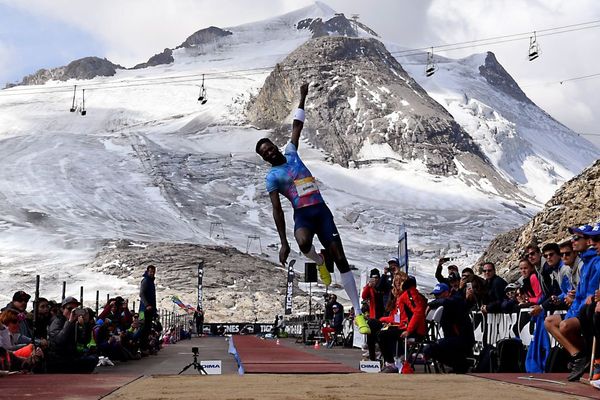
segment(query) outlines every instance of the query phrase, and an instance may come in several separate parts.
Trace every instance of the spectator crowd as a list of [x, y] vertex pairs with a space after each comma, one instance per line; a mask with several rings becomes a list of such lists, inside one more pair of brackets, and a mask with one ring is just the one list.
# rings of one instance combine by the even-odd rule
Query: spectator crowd
[[140, 285], [140, 305], [137, 311], [131, 309], [128, 300], [120, 296], [109, 298], [98, 314], [90, 308], [84, 307], [79, 300], [71, 296], [67, 296], [59, 302], [41, 297], [33, 300], [32, 309], [27, 310], [32, 296], [21, 289], [14, 293], [11, 300], [0, 312], [0, 372], [25, 371], [40, 373], [91, 373], [98, 365], [114, 365], [114, 361], [123, 362], [139, 359], [158, 352], [163, 342], [171, 342], [175, 339], [174, 326], [164, 332], [157, 315], [156, 294], [154, 283], [156, 268], [150, 264], [146, 270]]

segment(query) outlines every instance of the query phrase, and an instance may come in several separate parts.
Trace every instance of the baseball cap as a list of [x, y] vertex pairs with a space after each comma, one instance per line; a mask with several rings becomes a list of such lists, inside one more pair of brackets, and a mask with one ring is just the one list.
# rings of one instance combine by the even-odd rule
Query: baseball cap
[[595, 237], [600, 235], [600, 222], [596, 222], [592, 227], [592, 228], [589, 233], [586, 234], [589, 236]]
[[515, 290], [520, 288], [521, 287], [519, 283], [515, 282], [511, 283], [510, 283], [505, 287], [505, 291]]
[[591, 231], [592, 233], [593, 228], [591, 225], [587, 224], [579, 226], [577, 226], [568, 228], [569, 233], [573, 234], [578, 233], [586, 236], [590, 234]]
[[71, 296], [68, 296], [62, 301], [61, 306], [63, 307], [67, 305], [68, 304], [75, 304], [79, 305], [80, 303], [77, 299]]
[[444, 283], [437, 283], [431, 293], [432, 294], [436, 295], [450, 290], [448, 285]]
[[388, 264], [390, 263], [394, 263], [398, 265], [399, 265], [399, 259], [396, 257], [390, 257], [392, 258], [388, 259]]
[[369, 276], [371, 278], [380, 278], [380, 273], [378, 269], [375, 268], [371, 270]]
[[28, 302], [31, 297], [30, 295], [25, 292], [21, 290], [14, 293], [12, 300], [13, 301], [17, 301], [22, 302], [20, 301], [27, 302]]

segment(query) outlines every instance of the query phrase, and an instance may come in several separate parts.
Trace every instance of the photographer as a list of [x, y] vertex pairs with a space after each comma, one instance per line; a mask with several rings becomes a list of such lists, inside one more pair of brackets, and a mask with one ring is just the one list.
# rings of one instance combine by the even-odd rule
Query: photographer
[[149, 354], [152, 350], [149, 341], [154, 319], [157, 314], [156, 305], [156, 300], [155, 277], [156, 269], [153, 265], [149, 265], [146, 269], [140, 284], [140, 307], [139, 312], [140, 318], [143, 322], [140, 337], [140, 346], [143, 355]]
[[[444, 283], [450, 286], [450, 283], [448, 279], [442, 275], [442, 270], [444, 263], [451, 261], [451, 258], [443, 257], [439, 259], [436, 269], [435, 274], [436, 279], [440, 283]], [[448, 274], [454, 274], [458, 275], [459, 274], [458, 267], [455, 265], [451, 265], [447, 266]]]
[[61, 305], [61, 313], [54, 318], [49, 329], [49, 349], [47, 359], [47, 369], [49, 373], [89, 373], [93, 372], [98, 362], [98, 358], [94, 355], [86, 355], [80, 356], [77, 351], [77, 325], [79, 317], [83, 320], [82, 309], [76, 308], [81, 304], [73, 297], [69, 296], [64, 299]]
[[128, 307], [128, 299], [124, 299], [120, 296], [109, 300], [102, 311], [97, 318], [101, 319], [105, 319], [107, 318], [117, 324], [118, 328], [122, 331], [126, 331], [130, 327], [133, 320], [131, 312]]

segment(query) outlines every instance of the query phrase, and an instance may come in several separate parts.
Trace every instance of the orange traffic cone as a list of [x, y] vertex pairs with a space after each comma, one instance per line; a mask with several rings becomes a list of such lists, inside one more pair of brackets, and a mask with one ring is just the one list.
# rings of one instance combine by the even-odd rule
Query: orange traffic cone
[[318, 350], [319, 348], [319, 344], [318, 340], [315, 340], [315, 342], [314, 349]]

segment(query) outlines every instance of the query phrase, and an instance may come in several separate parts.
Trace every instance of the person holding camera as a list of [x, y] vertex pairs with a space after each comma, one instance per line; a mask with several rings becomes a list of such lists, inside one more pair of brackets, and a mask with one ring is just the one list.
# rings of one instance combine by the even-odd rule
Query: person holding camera
[[[435, 274], [436, 279], [440, 283], [444, 283], [450, 286], [449, 279], [443, 276], [442, 273], [443, 265], [452, 259], [447, 257], [443, 257], [439, 259], [436, 269]], [[447, 267], [448, 273], [449, 275], [453, 274], [458, 275], [459, 273], [457, 265], [452, 264]]]
[[93, 372], [98, 362], [98, 357], [94, 355], [79, 355], [77, 347], [77, 325], [80, 318], [83, 322], [83, 309], [77, 308], [80, 304], [78, 300], [68, 295], [63, 301], [61, 305], [61, 313], [56, 316], [51, 323], [48, 333], [49, 349], [47, 359], [47, 371], [50, 373], [89, 373]]

